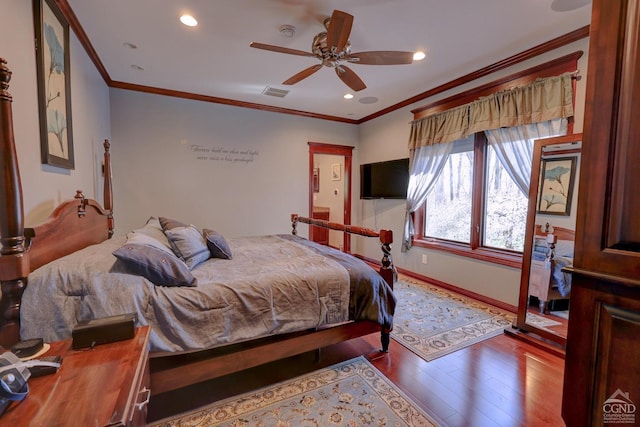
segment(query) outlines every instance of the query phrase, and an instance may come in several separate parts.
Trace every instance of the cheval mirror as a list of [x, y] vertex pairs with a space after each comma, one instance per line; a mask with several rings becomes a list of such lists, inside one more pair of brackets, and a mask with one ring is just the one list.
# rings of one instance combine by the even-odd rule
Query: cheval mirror
[[533, 158], [521, 278], [518, 312], [515, 327], [521, 331], [535, 336], [543, 341], [547, 340], [561, 347], [565, 347], [569, 312], [569, 299], [571, 287], [571, 277], [570, 270], [573, 264], [574, 243], [582, 134], [573, 134], [562, 136], [535, 140]]

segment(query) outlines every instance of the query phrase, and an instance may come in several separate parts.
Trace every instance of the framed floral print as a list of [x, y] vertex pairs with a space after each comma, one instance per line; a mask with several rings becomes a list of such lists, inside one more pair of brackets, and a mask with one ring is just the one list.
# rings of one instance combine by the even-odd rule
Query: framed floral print
[[575, 179], [576, 161], [576, 156], [570, 157], [542, 159], [542, 172], [540, 182], [539, 196], [537, 213], [543, 214], [562, 215], [569, 216], [571, 212], [571, 201], [573, 197], [573, 188]]
[[39, 119], [40, 127], [41, 159], [42, 163], [74, 170], [73, 139], [71, 113], [69, 53], [69, 25], [54, 0], [33, 0], [35, 31]]

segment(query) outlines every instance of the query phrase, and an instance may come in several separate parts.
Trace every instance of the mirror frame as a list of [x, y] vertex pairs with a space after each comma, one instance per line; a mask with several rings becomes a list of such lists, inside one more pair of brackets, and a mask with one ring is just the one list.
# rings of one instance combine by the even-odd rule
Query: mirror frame
[[529, 279], [531, 270], [532, 244], [535, 232], [536, 208], [544, 147], [552, 145], [581, 142], [583, 137], [582, 133], [576, 133], [562, 136], [539, 139], [534, 142], [533, 156], [530, 185], [528, 199], [528, 206], [525, 236], [525, 244], [523, 253], [518, 308], [518, 312], [514, 326], [521, 331], [534, 333], [540, 337], [556, 343], [562, 346], [566, 346], [566, 338], [537, 327], [526, 323], [526, 317], [529, 301]]

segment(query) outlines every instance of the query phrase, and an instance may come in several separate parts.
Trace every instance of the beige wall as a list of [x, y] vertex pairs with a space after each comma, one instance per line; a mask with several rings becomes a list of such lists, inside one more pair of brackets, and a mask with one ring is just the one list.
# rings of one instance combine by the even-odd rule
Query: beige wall
[[[291, 233], [290, 213], [308, 215], [309, 163], [309, 141], [357, 146], [357, 126], [347, 124], [148, 94], [117, 89], [111, 89], [111, 106], [115, 204], [117, 213], [117, 232], [126, 232], [143, 224], [149, 216], [168, 216], [203, 227], [214, 228], [228, 236], [280, 233]], [[307, 226], [300, 226], [301, 236], [308, 236]]]
[[73, 197], [77, 189], [82, 189], [87, 197], [102, 197], [98, 157], [102, 151], [102, 140], [110, 138], [109, 101], [108, 88], [74, 35], [70, 37], [70, 62], [72, 119], [75, 163], [75, 171], [40, 164], [40, 141], [38, 123], [37, 90], [32, 2], [25, 0], [1, 0], [0, 7], [3, 22], [0, 26], [0, 56], [6, 60], [13, 74], [10, 86], [13, 102], [14, 131], [22, 182], [26, 226], [36, 224], [44, 220], [61, 201]]

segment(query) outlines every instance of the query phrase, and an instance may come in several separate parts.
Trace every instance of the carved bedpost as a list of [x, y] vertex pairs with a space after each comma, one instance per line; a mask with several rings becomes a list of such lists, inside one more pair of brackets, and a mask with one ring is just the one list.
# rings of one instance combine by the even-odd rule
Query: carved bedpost
[[104, 145], [104, 208], [109, 212], [108, 217], [109, 238], [113, 237], [114, 231], [113, 204], [112, 177], [110, 158], [110, 142], [105, 138]]
[[0, 58], [0, 199], [4, 202], [0, 207], [0, 286], [2, 294], [0, 301], [0, 346], [9, 347], [19, 340], [19, 312], [21, 299], [29, 271], [29, 260], [25, 249], [23, 200], [19, 170], [13, 131], [11, 96], [8, 91], [11, 74], [4, 59]]
[[397, 281], [397, 271], [392, 261], [390, 244], [393, 242], [393, 234], [392, 230], [381, 230], [380, 235], [381, 249], [383, 253], [383, 257], [381, 261], [381, 267], [379, 271], [380, 274], [393, 290], [394, 283]]
[[297, 235], [297, 228], [298, 218], [298, 214], [291, 214], [292, 232], [293, 235]]

